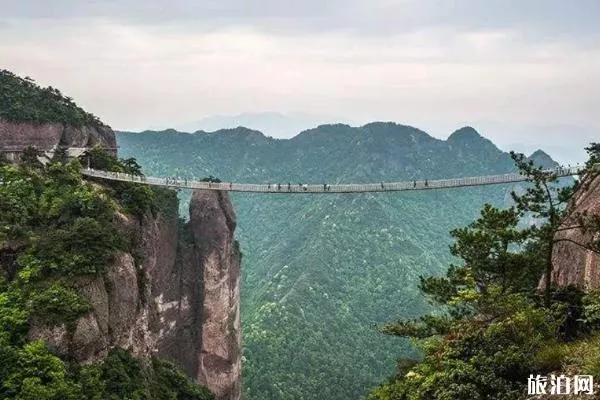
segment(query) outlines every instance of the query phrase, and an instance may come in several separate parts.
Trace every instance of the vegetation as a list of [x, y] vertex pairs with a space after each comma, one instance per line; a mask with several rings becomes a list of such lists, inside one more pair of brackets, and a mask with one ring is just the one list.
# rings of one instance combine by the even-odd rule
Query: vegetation
[[102, 127], [100, 120], [95, 116], [86, 112], [75, 104], [71, 98], [65, 96], [58, 90], [51, 87], [43, 88], [39, 86], [29, 77], [21, 78], [9, 71], [0, 69], [0, 119], [17, 122], [48, 123], [61, 123], [77, 127], [86, 125]]
[[[156, 194], [162, 189], [154, 189], [146, 185], [139, 184], [128, 182], [99, 180], [112, 189], [111, 195], [117, 198], [128, 213], [141, 217], [146, 213], [149, 212], [156, 217], [158, 210], [158, 204], [156, 200]], [[134, 158], [120, 160], [106, 152], [100, 146], [96, 146], [80, 156], [80, 161], [86, 165], [93, 169], [123, 173], [138, 176], [142, 176], [141, 168]]]
[[147, 400], [213, 400], [214, 396], [205, 388], [191, 383], [187, 377], [170, 363], [154, 358], [150, 368], [144, 366], [123, 349], [113, 349], [103, 363], [83, 366], [72, 365], [52, 354], [41, 341], [26, 343], [21, 349], [10, 345], [3, 335], [0, 335], [0, 360], [4, 362], [0, 374], [0, 395], [4, 399], [43, 400], [120, 400], [124, 399]]
[[188, 378], [171, 363], [155, 358], [151, 362], [151, 369], [146, 368], [128, 352], [122, 349], [116, 348], [111, 351], [103, 364], [80, 367], [76, 372], [81, 382], [82, 392], [86, 395], [85, 399], [110, 400], [132, 399], [147, 400], [210, 400], [215, 399], [206, 388], [192, 384]]
[[[552, 267], [551, 253], [557, 231], [573, 227], [560, 228], [568, 213], [571, 218], [573, 211], [564, 206], [575, 188], [555, 187], [556, 177], [543, 173], [520, 155], [512, 154], [521, 171], [530, 178], [532, 185], [522, 194], [513, 193], [515, 206], [503, 211], [486, 204], [479, 219], [466, 228], [452, 231], [455, 242], [450, 250], [462, 261], [462, 265], [451, 265], [444, 277], [421, 278], [420, 288], [437, 306], [438, 313], [385, 326], [382, 331], [390, 335], [412, 338], [424, 355], [421, 360], [402, 360], [396, 376], [372, 392], [369, 400], [433, 399], [521, 399], [526, 397], [528, 375], [566, 372], [565, 367], [583, 374], [597, 372], [600, 359], [597, 354], [599, 297], [597, 291], [586, 295], [576, 288], [568, 287], [557, 288], [549, 284]], [[600, 231], [600, 226], [594, 218], [579, 216], [582, 224], [593, 223], [595, 231]], [[527, 227], [519, 223], [530, 213], [537, 224]], [[597, 242], [576, 244], [592, 251], [600, 251]], [[598, 145], [592, 145], [588, 150], [592, 160], [600, 155]], [[542, 275], [546, 281], [540, 293], [537, 281]], [[586, 350], [588, 343], [593, 348]]]
[[[486, 201], [500, 207], [511, 206], [510, 191], [521, 186], [499, 186], [394, 194], [305, 196], [269, 195], [254, 196], [231, 194], [238, 220], [236, 234], [244, 253], [241, 312], [244, 336], [244, 398], [251, 400], [348, 399], [360, 398], [393, 373], [396, 357], [419, 355], [410, 342], [381, 334], [376, 328], [389, 321], [389, 315], [415, 318], [433, 309], [419, 290], [419, 275], [442, 275], [453, 258], [446, 245], [451, 245], [450, 230], [467, 224], [478, 216], [478, 211]], [[360, 128], [338, 125], [324, 126], [305, 132], [290, 140], [275, 140], [243, 128], [208, 134], [189, 134], [170, 132], [117, 133], [120, 151], [124, 157], [135, 157], [149, 175], [188, 177], [218, 176], [223, 182], [238, 181], [275, 184], [367, 182], [441, 178], [506, 173], [516, 170], [512, 158], [468, 127], [442, 142], [412, 127], [377, 122]], [[188, 215], [187, 202], [191, 192], [181, 191], [181, 215]]]
[[[46, 167], [39, 165], [32, 149], [30, 155], [21, 166], [0, 165], [0, 291], [0, 398], [27, 400], [137, 399], [142, 400], [206, 400], [214, 398], [207, 390], [191, 383], [183, 373], [169, 363], [156, 359], [149, 366], [143, 365], [123, 349], [114, 349], [105, 361], [99, 364], [80, 366], [55, 354], [42, 341], [32, 341], [27, 337], [31, 324], [64, 325], [71, 335], [78, 319], [90, 311], [91, 307], [75, 286], [78, 277], [102, 275], [118, 251], [132, 251], [131, 242], [117, 228], [117, 211], [135, 212], [141, 216], [162, 206], [173, 207], [174, 194], [147, 192], [131, 185], [106, 187], [83, 180], [78, 159], [67, 163], [60, 157]], [[93, 163], [100, 159], [112, 168], [132, 173], [140, 172], [135, 160], [119, 161], [94, 148], [91, 152]]]
[[201, 181], [206, 182], [220, 183], [223, 182], [219, 179], [211, 175], [211, 176], [201, 179]]

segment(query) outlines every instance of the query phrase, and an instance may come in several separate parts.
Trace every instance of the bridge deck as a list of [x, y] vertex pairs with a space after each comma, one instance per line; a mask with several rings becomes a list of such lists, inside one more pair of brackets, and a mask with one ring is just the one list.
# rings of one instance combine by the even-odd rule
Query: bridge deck
[[[87, 176], [110, 180], [134, 182], [152, 185], [171, 187], [239, 192], [274, 193], [299, 194], [318, 193], [322, 194], [341, 193], [386, 192], [417, 190], [427, 190], [459, 187], [491, 185], [527, 181], [527, 177], [518, 173], [512, 173], [499, 175], [483, 176], [423, 181], [410, 181], [388, 182], [361, 184], [308, 184], [304, 185], [294, 184], [253, 184], [224, 182], [218, 183], [184, 179], [176, 179], [138, 176], [121, 173], [86, 169], [82, 173]], [[578, 175], [582, 170], [583, 166], [551, 169], [543, 171], [549, 174], [554, 174], [559, 177]]]

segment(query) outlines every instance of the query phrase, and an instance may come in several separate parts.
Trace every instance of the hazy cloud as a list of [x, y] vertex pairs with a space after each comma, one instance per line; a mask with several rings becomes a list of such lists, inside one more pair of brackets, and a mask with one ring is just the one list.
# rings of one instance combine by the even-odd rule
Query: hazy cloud
[[[170, 1], [112, 0], [82, 1], [0, 0], [0, 65], [36, 79], [42, 84], [58, 87], [117, 129], [143, 129], [147, 127], [180, 125], [210, 115], [228, 115], [266, 111], [297, 112], [331, 115], [362, 121], [381, 119], [414, 124], [439, 136], [447, 136], [452, 129], [464, 124], [474, 124], [498, 143], [535, 142], [544, 140], [542, 126], [576, 126], [573, 135], [552, 134], [551, 143], [583, 146], [594, 129], [600, 128], [598, 113], [600, 106], [600, 28], [594, 19], [600, 14], [600, 1], [515, 0], [493, 1], [471, 0], [329, 0], [282, 1], [272, 0]], [[531, 128], [531, 138], [522, 133]]]
[[559, 36], [598, 37], [597, 17], [600, 13], [600, 3], [596, 0], [575, 0], [568, 2], [561, 0], [428, 0], [314, 0], [292, 1], [270, 0], [172, 0], [167, 2], [160, 0], [52, 0], [0, 0], [3, 19], [40, 19], [55, 20], [105, 18], [115, 22], [157, 25], [173, 25], [202, 30], [207, 29], [219, 29], [244, 26], [267, 31], [319, 33], [333, 31], [344, 31], [356, 34], [399, 34], [421, 29], [445, 27], [464, 31], [481, 30], [514, 29], [524, 34], [551, 38]]

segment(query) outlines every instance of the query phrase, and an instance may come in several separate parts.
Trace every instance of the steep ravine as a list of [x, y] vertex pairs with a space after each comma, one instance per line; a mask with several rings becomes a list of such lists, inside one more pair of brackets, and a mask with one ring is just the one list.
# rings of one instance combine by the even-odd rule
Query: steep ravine
[[239, 307], [240, 253], [234, 237], [235, 215], [227, 194], [208, 191], [195, 191], [190, 206], [190, 222], [181, 226], [175, 209], [163, 212], [154, 219], [150, 214], [141, 219], [120, 215], [120, 226], [134, 242], [133, 252], [118, 254], [115, 262], [102, 277], [79, 279], [79, 292], [92, 304], [93, 310], [76, 322], [76, 328], [71, 332], [63, 325], [50, 328], [41, 324], [32, 323], [29, 334], [31, 339], [42, 339], [60, 355], [84, 364], [102, 361], [113, 347], [129, 348], [135, 357], [147, 361], [153, 355], [171, 360], [184, 369], [191, 378], [208, 387], [219, 400], [239, 400], [241, 395], [241, 337]]

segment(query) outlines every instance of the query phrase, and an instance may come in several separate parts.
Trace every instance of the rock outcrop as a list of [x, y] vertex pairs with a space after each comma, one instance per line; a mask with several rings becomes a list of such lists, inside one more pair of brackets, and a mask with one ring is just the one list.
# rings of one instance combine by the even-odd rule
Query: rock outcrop
[[200, 351], [193, 370], [189, 371], [198, 381], [211, 389], [220, 400], [240, 400], [241, 392], [241, 341], [240, 318], [240, 253], [237, 242], [234, 238], [236, 220], [232, 205], [227, 194], [221, 192], [196, 190], [193, 195], [190, 205], [190, 223], [193, 245], [185, 259], [191, 259], [190, 265], [202, 265], [203, 298], [201, 314], [202, 335]]
[[166, 271], [173, 271], [176, 257], [178, 224], [177, 218], [166, 218], [162, 216], [155, 218], [148, 216], [140, 220], [120, 215], [119, 227], [134, 241], [133, 251], [117, 254], [113, 263], [102, 276], [86, 278], [77, 278], [76, 285], [80, 294], [88, 300], [92, 307], [92, 312], [77, 321], [74, 331], [69, 333], [64, 325], [50, 328], [41, 324], [32, 323], [29, 333], [30, 339], [43, 339], [59, 354], [83, 364], [93, 363], [103, 360], [111, 348], [120, 347], [131, 350], [134, 356], [141, 359], [149, 359], [157, 350], [159, 344], [160, 318], [161, 306], [154, 301], [154, 291], [162, 289], [153, 284]]
[[[556, 242], [553, 253], [553, 270], [552, 281], [561, 286], [572, 284], [585, 289], [592, 289], [600, 287], [600, 255], [584, 247], [600, 239], [600, 233], [591, 231], [585, 232], [578, 228], [560, 230], [555, 236]], [[573, 199], [573, 215], [586, 212], [590, 215], [600, 215], [600, 175], [592, 179], [584, 179], [582, 187], [575, 195]], [[562, 226], [565, 228], [578, 225], [577, 221], [572, 217], [565, 220]]]
[[184, 369], [191, 378], [209, 388], [219, 400], [239, 400], [241, 395], [241, 339], [239, 305], [240, 271], [240, 253], [234, 237], [235, 216], [227, 194], [210, 191], [195, 191], [190, 206], [190, 223], [180, 227], [176, 212], [155, 217], [147, 216], [140, 220], [121, 215], [120, 227], [134, 240], [134, 249], [129, 253], [118, 254], [113, 265], [108, 268], [104, 276], [78, 280], [79, 291], [93, 307], [93, 311], [77, 321], [73, 331], [63, 325], [51, 327], [35, 322], [30, 326], [29, 339], [44, 339], [55, 352], [84, 364], [102, 361], [112, 347], [129, 348], [137, 359], [147, 360], [154, 355], [171, 360]]
[[190, 222], [184, 231], [180, 243], [180, 256], [175, 273], [176, 279], [170, 279], [166, 275], [154, 282], [162, 287], [157, 302], [160, 308], [161, 328], [158, 352], [160, 356], [174, 360], [192, 377], [199, 383], [208, 387], [219, 400], [239, 400], [241, 396], [241, 340], [240, 317], [240, 267], [241, 255], [234, 237], [236, 218], [228, 195], [222, 192], [195, 190], [190, 205]]
[[16, 152], [27, 146], [32, 146], [42, 151], [52, 151], [60, 145], [70, 147], [91, 147], [98, 144], [107, 148], [109, 152], [115, 155], [117, 146], [115, 135], [113, 131], [110, 127], [104, 125], [75, 127], [58, 123], [46, 123], [42, 124], [19, 122], [12, 122], [0, 119], [0, 148], [7, 152], [14, 150]]

